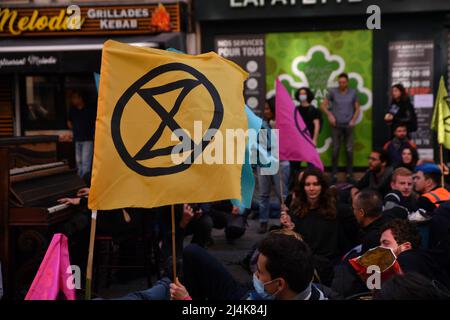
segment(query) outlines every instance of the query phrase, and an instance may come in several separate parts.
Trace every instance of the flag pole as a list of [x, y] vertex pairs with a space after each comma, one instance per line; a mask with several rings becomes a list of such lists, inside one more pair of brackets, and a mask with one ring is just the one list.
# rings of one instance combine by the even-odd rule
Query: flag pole
[[280, 188], [280, 198], [281, 202], [280, 207], [280, 212], [282, 211], [282, 207], [284, 203], [283, 195], [284, 193], [283, 180], [283, 176], [281, 166], [281, 162], [280, 164], [279, 174]]
[[86, 288], [85, 297], [86, 301], [91, 299], [92, 275], [93, 262], [93, 258], [95, 239], [96, 228], [97, 210], [92, 210], [91, 221], [91, 230], [90, 235], [89, 250], [87, 266], [86, 277]]
[[174, 205], [171, 205], [171, 211], [172, 231], [172, 254], [173, 274], [173, 280], [175, 283], [177, 274], [176, 269], [176, 250], [175, 231], [175, 220]]
[[440, 156], [441, 172], [441, 186], [444, 187], [445, 187], [444, 176], [444, 168], [443, 151], [443, 146], [444, 145], [440, 144]]

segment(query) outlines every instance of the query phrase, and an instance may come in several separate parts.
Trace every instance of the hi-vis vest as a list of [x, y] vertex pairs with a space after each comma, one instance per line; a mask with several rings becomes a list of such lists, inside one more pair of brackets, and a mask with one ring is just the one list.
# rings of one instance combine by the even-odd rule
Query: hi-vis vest
[[450, 192], [444, 188], [441, 187], [422, 195], [427, 198], [437, 207], [439, 207], [441, 203], [450, 200]]

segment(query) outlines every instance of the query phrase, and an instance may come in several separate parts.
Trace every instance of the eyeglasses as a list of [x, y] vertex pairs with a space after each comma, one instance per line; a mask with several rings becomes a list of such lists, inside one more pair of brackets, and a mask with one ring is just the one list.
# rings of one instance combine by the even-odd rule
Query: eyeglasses
[[368, 160], [375, 161], [379, 161], [380, 159], [372, 157], [370, 157], [369, 155]]

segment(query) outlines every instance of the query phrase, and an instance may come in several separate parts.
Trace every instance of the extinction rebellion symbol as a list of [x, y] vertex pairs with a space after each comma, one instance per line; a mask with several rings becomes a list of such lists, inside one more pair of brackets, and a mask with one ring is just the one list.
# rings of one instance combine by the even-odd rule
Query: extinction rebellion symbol
[[315, 148], [315, 146], [311, 139], [311, 137], [308, 129], [305, 124], [305, 128], [302, 130], [300, 126], [299, 119], [300, 116], [301, 118], [300, 110], [299, 112], [298, 108], [294, 108], [294, 118], [296, 127], [299, 133], [303, 136], [305, 140]]
[[[200, 142], [196, 143], [192, 140], [188, 141], [190, 143], [192, 152], [191, 154], [192, 160], [188, 163], [183, 163], [167, 167], [147, 167], [138, 162], [162, 156], [170, 155], [176, 146], [169, 146], [162, 148], [154, 149], [155, 145], [161, 137], [164, 130], [167, 127], [174, 132], [178, 129], [184, 129], [176, 122], [174, 118], [182, 106], [184, 100], [191, 91], [198, 86], [203, 86], [212, 98], [214, 111], [212, 120], [206, 133], [211, 129], [218, 130], [222, 124], [224, 112], [223, 105], [217, 90], [204, 74], [192, 67], [182, 63], [169, 63], [155, 68], [150, 71], [139, 79], [127, 89], [118, 101], [113, 112], [111, 123], [111, 133], [114, 144], [121, 158], [130, 169], [143, 176], [157, 176], [174, 174], [188, 169], [194, 161], [205, 149], [211, 140], [202, 139]], [[161, 119], [161, 123], [154, 133], [136, 154], [132, 155], [128, 152], [122, 137], [120, 126], [124, 110], [134, 94], [137, 94], [146, 102], [147, 106], [153, 109]], [[181, 71], [190, 74], [189, 78], [182, 79], [159, 86], [150, 88], [142, 88], [149, 82], [156, 77], [168, 72]], [[178, 89], [182, 89], [169, 113], [155, 98], [155, 96], [167, 93]], [[186, 136], [176, 135], [180, 140], [185, 143]]]

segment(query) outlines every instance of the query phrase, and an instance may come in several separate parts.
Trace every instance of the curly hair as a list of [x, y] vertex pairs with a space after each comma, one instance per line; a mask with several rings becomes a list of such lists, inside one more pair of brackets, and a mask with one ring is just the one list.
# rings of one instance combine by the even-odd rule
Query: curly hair
[[381, 233], [387, 230], [391, 230], [391, 232], [394, 238], [399, 245], [406, 242], [410, 242], [413, 249], [419, 248], [421, 242], [421, 238], [420, 234], [415, 225], [406, 220], [396, 219], [390, 221], [383, 225], [381, 229]]
[[306, 179], [310, 176], [316, 176], [321, 186], [321, 192], [319, 198], [318, 204], [319, 206], [318, 210], [320, 214], [327, 218], [332, 219], [336, 219], [336, 196], [334, 191], [330, 188], [326, 177], [319, 169], [315, 168], [307, 168], [303, 173], [302, 177], [294, 189], [295, 197], [293, 200], [292, 207], [293, 214], [298, 216], [301, 218], [305, 217], [311, 209], [305, 190], [305, 185]]
[[307, 102], [310, 103], [314, 100], [315, 96], [313, 92], [307, 87], [300, 87], [295, 93], [295, 97], [297, 101], [301, 102], [300, 99], [300, 91], [304, 90], [306, 92], [307, 96]]

